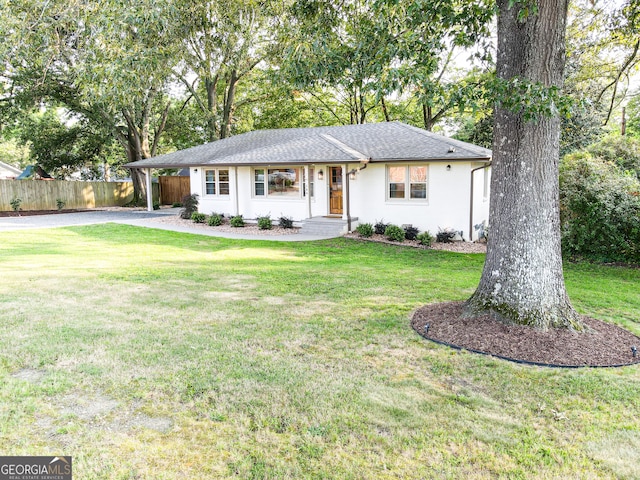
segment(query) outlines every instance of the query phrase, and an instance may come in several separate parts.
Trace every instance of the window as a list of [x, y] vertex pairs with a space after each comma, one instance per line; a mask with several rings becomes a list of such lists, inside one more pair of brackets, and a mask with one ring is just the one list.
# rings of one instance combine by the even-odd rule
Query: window
[[253, 192], [254, 196], [286, 197], [300, 198], [301, 194], [301, 168], [275, 168], [271, 169], [253, 169]]
[[427, 166], [421, 165], [417, 166], [387, 166], [388, 187], [387, 191], [388, 199], [395, 200], [427, 200]]
[[227, 169], [207, 169], [204, 176], [205, 184], [205, 195], [229, 195], [230, 191], [229, 170]]
[[255, 169], [254, 172], [254, 196], [265, 196], [265, 183], [264, 185], [265, 177], [265, 173], [264, 169]]

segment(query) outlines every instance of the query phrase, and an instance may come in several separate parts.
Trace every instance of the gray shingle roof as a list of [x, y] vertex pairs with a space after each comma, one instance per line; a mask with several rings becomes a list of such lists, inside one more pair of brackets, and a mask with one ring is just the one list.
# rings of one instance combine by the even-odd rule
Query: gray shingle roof
[[193, 166], [219, 165], [223, 166], [334, 163], [351, 163], [363, 161], [380, 162], [432, 160], [452, 161], [469, 160], [487, 160], [491, 158], [490, 150], [446, 137], [398, 122], [385, 123], [254, 131], [183, 150], [127, 164], [131, 168], [180, 168]]

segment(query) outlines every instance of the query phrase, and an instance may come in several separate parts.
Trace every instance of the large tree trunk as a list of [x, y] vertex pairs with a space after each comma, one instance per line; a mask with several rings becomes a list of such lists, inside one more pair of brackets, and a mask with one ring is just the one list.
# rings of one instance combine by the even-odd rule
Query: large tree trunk
[[[490, 312], [503, 321], [545, 329], [553, 327], [583, 328], [578, 316], [569, 301], [564, 284], [560, 241], [558, 173], [559, 145], [559, 119], [552, 116], [530, 122], [524, 119], [522, 113], [514, 113], [497, 105], [495, 115], [490, 212], [490, 230], [486, 261], [479, 285], [475, 293], [467, 302], [467, 313], [474, 314]], [[564, 36], [568, 0], [538, 0], [538, 11], [519, 19], [518, 14], [524, 4], [517, 2], [510, 8], [510, 0], [499, 0], [497, 72], [499, 78], [507, 81], [516, 77], [528, 82], [539, 82], [546, 86], [561, 86], [564, 66]]]

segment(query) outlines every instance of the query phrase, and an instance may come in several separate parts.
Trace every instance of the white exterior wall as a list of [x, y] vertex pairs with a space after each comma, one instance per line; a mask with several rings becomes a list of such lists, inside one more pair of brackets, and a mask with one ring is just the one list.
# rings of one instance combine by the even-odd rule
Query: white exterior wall
[[[259, 216], [270, 215], [273, 220], [281, 216], [291, 217], [295, 221], [299, 221], [309, 218], [309, 205], [307, 197], [288, 198], [263, 196], [254, 196], [253, 191], [253, 168], [244, 166], [238, 167], [229, 167], [230, 179], [230, 196], [204, 195], [204, 171], [214, 167], [199, 167], [191, 168], [191, 192], [199, 195], [199, 211], [208, 214], [213, 212], [222, 213], [228, 216], [241, 214], [247, 219], [254, 219]], [[314, 195], [311, 199], [311, 216], [327, 216], [328, 208], [327, 171], [325, 167], [314, 166]], [[322, 181], [318, 179], [319, 170], [323, 171], [324, 177]], [[291, 166], [297, 168], [304, 169], [304, 166]], [[260, 167], [268, 170], [269, 166]]]
[[[469, 240], [471, 170], [483, 165], [481, 163], [461, 162], [431, 162], [411, 165], [427, 165], [427, 200], [396, 200], [387, 198], [387, 164], [369, 163], [365, 169], [357, 173], [355, 180], [350, 180], [350, 212], [352, 217], [358, 217], [357, 223], [374, 223], [379, 220], [398, 225], [411, 224], [423, 231], [427, 230], [435, 235], [440, 228], [452, 228], [463, 233], [464, 240]], [[230, 179], [230, 196], [204, 196], [204, 170], [212, 167], [191, 167], [191, 192], [199, 194], [199, 211], [208, 214], [214, 212], [229, 215], [242, 214], [247, 220], [268, 214], [274, 219], [287, 215], [297, 222], [309, 218], [309, 205], [306, 197], [293, 198], [257, 197], [253, 195], [252, 167], [229, 167]], [[311, 200], [311, 216], [325, 216], [329, 214], [329, 168], [325, 165], [314, 165], [314, 195]], [[485, 221], [488, 225], [489, 201], [488, 184], [491, 172], [487, 172], [485, 189], [485, 169], [474, 171], [474, 201], [472, 226]], [[343, 210], [346, 215], [346, 194], [344, 187], [347, 179], [343, 179]], [[362, 164], [349, 164], [345, 172], [362, 167]], [[323, 180], [318, 179], [319, 170], [323, 172]], [[473, 239], [477, 239], [477, 232], [473, 229]]]
[[[427, 179], [427, 200], [400, 200], [387, 198], [387, 164], [369, 164], [366, 169], [358, 173], [355, 180], [350, 180], [351, 196], [351, 215], [358, 218], [358, 223], [374, 223], [378, 220], [398, 225], [411, 224], [422, 231], [428, 231], [434, 235], [442, 228], [452, 228], [457, 231], [463, 231], [463, 237], [469, 241], [470, 193], [471, 169], [478, 165], [468, 162], [434, 162], [422, 164], [428, 166]], [[484, 202], [483, 195], [484, 174], [479, 170], [474, 175], [474, 224], [488, 219], [488, 197]]]

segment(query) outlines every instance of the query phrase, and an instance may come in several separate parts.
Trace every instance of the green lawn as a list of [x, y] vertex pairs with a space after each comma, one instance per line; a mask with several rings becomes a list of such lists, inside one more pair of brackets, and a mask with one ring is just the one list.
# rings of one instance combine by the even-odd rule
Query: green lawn
[[[0, 233], [0, 448], [2, 455], [73, 455], [75, 479], [271, 478], [453, 478], [640, 478], [640, 366], [611, 369], [556, 369], [529, 367], [436, 346], [416, 335], [408, 325], [411, 312], [425, 303], [465, 299], [473, 292], [481, 272], [483, 256], [419, 250], [340, 239], [309, 244], [235, 241], [124, 226], [98, 226]], [[640, 335], [640, 270], [579, 264], [566, 266], [567, 289], [580, 313], [617, 323]]]

